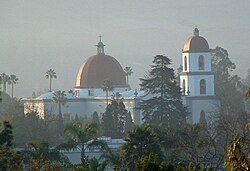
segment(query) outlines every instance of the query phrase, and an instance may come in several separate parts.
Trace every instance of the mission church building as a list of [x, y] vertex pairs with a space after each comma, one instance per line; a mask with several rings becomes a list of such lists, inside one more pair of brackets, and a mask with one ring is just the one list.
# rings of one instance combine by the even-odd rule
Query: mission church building
[[[102, 88], [104, 80], [111, 80], [113, 88], [112, 92], [108, 92], [108, 101], [110, 102], [113, 96], [118, 93], [121, 97], [124, 103], [127, 110], [130, 111], [134, 123], [139, 124], [141, 123], [141, 118], [140, 111], [136, 108], [143, 95], [143, 91], [131, 90], [126, 82], [126, 75], [122, 67], [118, 61], [113, 57], [105, 54], [104, 48], [105, 46], [101, 40], [101, 36], [99, 42], [97, 45], [97, 54], [90, 57], [82, 64], [77, 75], [75, 88], [74, 95], [69, 93], [65, 92], [66, 98], [67, 99], [65, 105], [61, 106], [61, 110], [63, 114], [67, 114], [71, 117], [75, 117], [77, 113], [78, 117], [91, 116], [95, 112], [99, 113], [104, 113], [107, 105], [106, 100], [106, 92]], [[58, 105], [53, 100], [53, 92], [48, 92], [36, 98], [25, 98], [22, 100], [24, 103], [24, 112], [28, 113], [32, 111], [37, 111], [40, 117], [43, 118], [49, 114], [58, 114]]]
[[193, 36], [192, 36], [186, 40], [184, 47], [182, 51], [182, 71], [180, 74], [180, 86], [182, 90], [183, 98], [184, 105], [186, 105], [190, 114], [188, 121], [192, 123], [198, 123], [201, 117], [207, 116], [211, 114], [218, 113], [220, 102], [215, 98], [214, 89], [214, 75], [211, 69], [211, 51], [208, 44], [207, 40], [199, 35], [199, 31], [196, 27], [193, 32]]
[[[109, 92], [108, 101], [110, 102], [112, 94], [119, 93], [121, 96], [127, 110], [130, 111], [134, 123], [141, 124], [142, 120], [141, 112], [139, 109], [140, 102], [146, 98], [144, 92], [130, 89], [126, 82], [126, 76], [120, 63], [113, 57], [105, 54], [104, 48], [105, 46], [100, 38], [99, 42], [97, 45], [97, 54], [90, 57], [82, 64], [77, 75], [74, 94], [66, 93], [67, 100], [65, 105], [62, 106], [62, 113], [75, 117], [76, 113], [80, 117], [92, 115], [95, 112], [101, 113], [105, 112], [106, 106], [106, 92], [103, 92], [102, 85], [105, 80], [110, 80], [113, 84], [114, 88], [112, 92]], [[188, 122], [193, 123], [197, 123], [200, 121], [200, 117], [206, 117], [210, 114], [218, 112], [219, 102], [214, 95], [214, 75], [211, 70], [211, 52], [208, 43], [205, 38], [201, 37], [197, 28], [194, 28], [194, 35], [186, 40], [182, 53], [182, 62], [183, 68], [180, 77], [180, 85], [183, 96], [183, 103], [187, 107], [190, 114], [188, 118]], [[24, 102], [24, 112], [28, 113], [36, 110], [42, 119], [49, 114], [58, 114], [58, 105], [53, 100], [53, 92], [48, 92], [36, 98], [25, 98], [21, 100]]]

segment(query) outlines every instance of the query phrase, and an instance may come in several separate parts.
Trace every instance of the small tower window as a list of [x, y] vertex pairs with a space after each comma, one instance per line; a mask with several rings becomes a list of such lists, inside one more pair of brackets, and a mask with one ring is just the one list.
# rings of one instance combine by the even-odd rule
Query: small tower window
[[88, 90], [88, 96], [94, 96], [94, 91], [92, 90]]
[[75, 96], [79, 97], [79, 90], [76, 90], [75, 92]]
[[205, 65], [204, 62], [204, 56], [200, 55], [202, 56], [199, 56], [199, 70], [204, 70]]
[[184, 56], [184, 71], [187, 71], [187, 58], [188, 57]]
[[200, 94], [206, 94], [206, 83], [205, 79], [201, 79], [203, 80], [200, 80]]
[[184, 96], [186, 92], [186, 88], [185, 81], [184, 79], [182, 83], [183, 88], [183, 92], [182, 92]]

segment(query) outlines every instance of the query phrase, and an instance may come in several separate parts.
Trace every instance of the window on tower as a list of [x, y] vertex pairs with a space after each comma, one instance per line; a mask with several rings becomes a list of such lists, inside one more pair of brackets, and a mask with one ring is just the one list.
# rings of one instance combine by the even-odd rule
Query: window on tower
[[187, 58], [188, 57], [184, 56], [184, 71], [187, 71]]
[[207, 80], [204, 79], [200, 80], [200, 94], [206, 94], [206, 81]]
[[204, 62], [204, 56], [200, 55], [199, 58], [199, 70], [204, 70], [205, 65]]
[[88, 90], [88, 96], [94, 96], [94, 91], [92, 90]]
[[184, 96], [186, 92], [186, 88], [185, 81], [184, 79], [182, 83], [183, 89], [183, 94]]
[[75, 96], [79, 97], [79, 90], [76, 90], [75, 92]]

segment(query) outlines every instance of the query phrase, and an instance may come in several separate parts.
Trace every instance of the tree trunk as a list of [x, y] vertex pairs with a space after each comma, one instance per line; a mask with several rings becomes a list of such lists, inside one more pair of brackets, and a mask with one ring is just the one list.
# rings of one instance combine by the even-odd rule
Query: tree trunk
[[60, 134], [63, 134], [63, 117], [61, 111], [61, 102], [60, 101], [58, 102], [59, 108], [59, 120], [58, 118], [59, 124], [59, 130]]
[[108, 107], [108, 91], [106, 91], [106, 103]]
[[13, 97], [13, 91], [14, 85], [13, 87], [13, 82], [11, 83], [12, 89], [12, 99]]
[[6, 92], [6, 81], [3, 81], [3, 92], [7, 93]]
[[59, 119], [62, 119], [61, 106], [61, 102], [58, 102], [59, 108]]
[[50, 78], [50, 93], [51, 91], [51, 76]]
[[88, 163], [85, 153], [85, 144], [83, 143], [80, 145], [82, 146], [81, 149], [81, 161], [84, 166], [88, 169]]

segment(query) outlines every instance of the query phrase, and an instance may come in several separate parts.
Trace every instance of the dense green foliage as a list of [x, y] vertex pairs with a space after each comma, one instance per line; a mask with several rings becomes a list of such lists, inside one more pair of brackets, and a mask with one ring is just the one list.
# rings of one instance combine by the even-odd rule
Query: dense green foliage
[[125, 166], [131, 170], [135, 169], [135, 161], [137, 161], [140, 157], [144, 155], [148, 155], [151, 153], [155, 153], [160, 157], [162, 157], [162, 153], [160, 147], [159, 140], [153, 129], [150, 125], [146, 124], [145, 124], [141, 126], [136, 126], [134, 130], [128, 132], [128, 135], [126, 139], [127, 143], [124, 144], [121, 148], [121, 158], [124, 166]]
[[59, 145], [59, 148], [62, 149], [67, 150], [78, 149], [81, 153], [81, 161], [84, 166], [88, 167], [89, 163], [88, 159], [85, 153], [86, 149], [92, 146], [104, 146], [106, 145], [104, 142], [97, 140], [98, 127], [96, 124], [92, 123], [84, 125], [82, 123], [78, 122], [71, 124], [66, 126], [65, 130], [66, 138], [67, 136], [67, 140], [66, 142]]
[[212, 52], [212, 70], [215, 75], [215, 93], [216, 97], [220, 100], [221, 108], [221, 114], [226, 115], [233, 115], [238, 112], [243, 111], [244, 111], [244, 100], [245, 88], [240, 77], [236, 75], [230, 75], [232, 71], [236, 68], [236, 65], [230, 60], [228, 52], [224, 49], [220, 47], [216, 47]]
[[172, 127], [177, 127], [184, 123], [186, 118], [187, 113], [185, 108], [182, 103], [181, 97], [180, 88], [177, 84], [173, 68], [169, 68], [171, 61], [167, 56], [161, 55], [156, 55], [153, 61], [153, 65], [151, 65], [151, 69], [148, 74], [145, 78], [141, 78], [141, 90], [144, 90], [146, 93], [148, 98], [142, 102], [141, 107], [143, 116], [146, 123], [159, 124], [163, 122], [168, 124]]
[[12, 129], [13, 129], [9, 122], [3, 122], [3, 125], [1, 125], [0, 140], [0, 170], [6, 170], [10, 169], [13, 170], [17, 170], [21, 168], [21, 156], [20, 152], [15, 151], [13, 145], [13, 134]]
[[126, 131], [131, 129], [133, 125], [130, 112], [126, 109], [124, 103], [120, 100], [116, 100], [114, 99], [110, 102], [112, 103], [108, 105], [105, 112], [103, 113], [102, 122], [103, 135], [108, 137], [117, 138], [122, 138], [125, 134]]
[[48, 143], [43, 141], [39, 143], [29, 142], [25, 148], [22, 152], [22, 159], [24, 164], [28, 165], [31, 170], [39, 169], [40, 170], [47, 167], [48, 169], [52, 169], [60, 168], [64, 166], [69, 166], [70, 162], [69, 159], [60, 152], [60, 148], [59, 150], [58, 147], [53, 147], [52, 149]]

